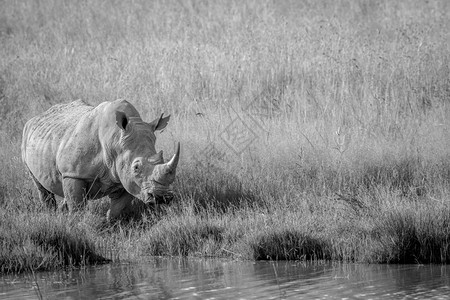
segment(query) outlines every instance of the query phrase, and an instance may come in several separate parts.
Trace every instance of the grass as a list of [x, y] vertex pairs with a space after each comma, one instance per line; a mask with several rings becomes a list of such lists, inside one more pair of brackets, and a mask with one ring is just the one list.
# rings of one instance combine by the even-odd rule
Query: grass
[[0, 258], [1, 265], [0, 272], [2, 273], [46, 270], [68, 266], [77, 266], [98, 263], [105, 263], [107, 260], [96, 253], [94, 245], [91, 239], [85, 237], [86, 233], [80, 227], [75, 225], [74, 218], [67, 220], [67, 216], [56, 216], [47, 212], [38, 213], [38, 212], [29, 213], [17, 212], [13, 215], [9, 210], [2, 212], [1, 226], [2, 230], [0, 238], [2, 244]]
[[[88, 5], [82, 2], [45, 0], [5, 2], [0, 13], [0, 202], [2, 218], [0, 223], [2, 272], [37, 270], [99, 262], [104, 258], [116, 260], [146, 255], [224, 256], [240, 259], [285, 259], [300, 260], [323, 259], [377, 263], [449, 263], [450, 257], [448, 247], [450, 216], [449, 102], [450, 97], [449, 4], [445, 1], [288, 1], [136, 1], [132, 3], [99, 1]], [[20, 160], [21, 131], [26, 120], [55, 104], [81, 98], [94, 105], [121, 97], [136, 105], [145, 120], [150, 121], [162, 112], [173, 115], [170, 124], [158, 137], [157, 147], [169, 156], [177, 140], [181, 142], [182, 154], [173, 203], [147, 214], [139, 221], [105, 226], [101, 219], [107, 208], [106, 199], [91, 203], [84, 214], [69, 216], [44, 210]]]

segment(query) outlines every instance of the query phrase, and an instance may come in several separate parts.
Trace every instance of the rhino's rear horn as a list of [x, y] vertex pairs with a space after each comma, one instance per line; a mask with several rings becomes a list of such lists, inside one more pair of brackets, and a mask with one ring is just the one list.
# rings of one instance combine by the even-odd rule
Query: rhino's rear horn
[[180, 144], [178, 141], [177, 148], [176, 152], [172, 158], [167, 164], [168, 168], [172, 171], [176, 169], [179, 161], [180, 151]]
[[149, 162], [153, 164], [159, 164], [164, 163], [163, 155], [163, 151], [162, 150], [160, 151], [156, 154], [149, 158]]

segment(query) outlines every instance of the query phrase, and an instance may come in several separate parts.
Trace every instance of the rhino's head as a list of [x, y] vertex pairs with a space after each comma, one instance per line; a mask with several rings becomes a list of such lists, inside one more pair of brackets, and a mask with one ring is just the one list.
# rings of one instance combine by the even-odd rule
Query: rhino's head
[[156, 138], [154, 132], [165, 128], [169, 120], [170, 116], [166, 117], [162, 116], [150, 123], [146, 123], [139, 117], [127, 117], [125, 113], [118, 111], [116, 113], [116, 124], [120, 129], [120, 153], [117, 153], [116, 164], [116, 171], [121, 183], [129, 193], [145, 202], [155, 203], [172, 196], [169, 186], [174, 182], [178, 162], [180, 153], [180, 147], [179, 142], [176, 151], [172, 158], [169, 162], [164, 163], [162, 151], [156, 152], [155, 147]]

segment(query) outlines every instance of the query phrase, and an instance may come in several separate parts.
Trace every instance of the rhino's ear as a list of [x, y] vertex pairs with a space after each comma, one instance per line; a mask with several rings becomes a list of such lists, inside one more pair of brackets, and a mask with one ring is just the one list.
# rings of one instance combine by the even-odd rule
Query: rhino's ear
[[126, 130], [128, 123], [128, 119], [125, 114], [124, 112], [120, 111], [116, 111], [116, 122], [117, 126], [123, 130]]
[[162, 130], [166, 127], [169, 121], [170, 117], [170, 115], [166, 117], [163, 117], [164, 114], [160, 114], [162, 115], [158, 118], [149, 123], [153, 129], [153, 131]]

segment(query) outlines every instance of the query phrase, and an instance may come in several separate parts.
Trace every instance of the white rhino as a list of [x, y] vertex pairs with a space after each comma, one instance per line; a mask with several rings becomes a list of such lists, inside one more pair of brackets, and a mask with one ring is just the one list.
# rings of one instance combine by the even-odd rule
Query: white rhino
[[171, 195], [169, 185], [173, 183], [179, 158], [180, 149], [179, 142], [175, 154], [169, 162], [164, 163], [162, 152], [157, 153], [155, 149], [156, 138], [154, 132], [165, 128], [170, 117], [160, 117], [149, 123], [144, 122], [137, 111], [129, 102], [120, 99], [113, 102], [103, 102], [95, 108], [79, 100], [66, 104], [55, 105], [45, 112], [29, 120], [24, 126], [22, 145], [22, 157], [39, 192], [40, 199], [52, 208], [56, 208], [55, 194], [64, 198], [64, 205], [71, 211], [84, 207], [86, 200], [109, 196], [111, 202], [107, 217], [108, 221], [117, 218], [124, 214], [133, 213], [135, 201], [146, 203], [155, 203], [160, 199]]

